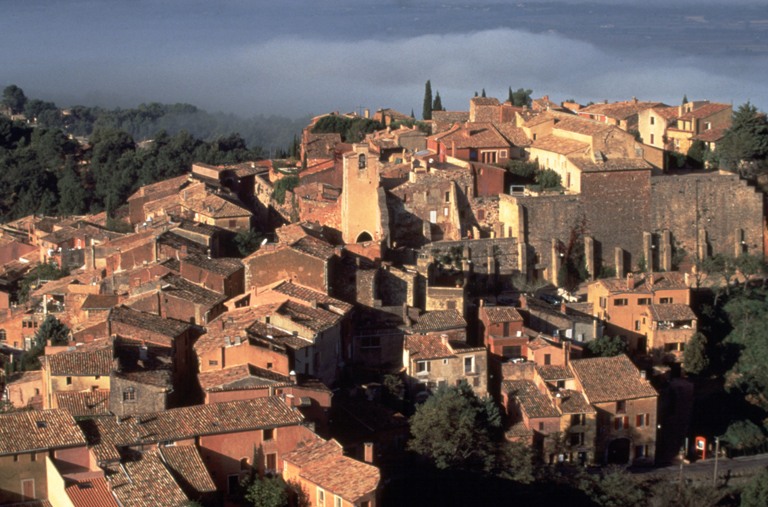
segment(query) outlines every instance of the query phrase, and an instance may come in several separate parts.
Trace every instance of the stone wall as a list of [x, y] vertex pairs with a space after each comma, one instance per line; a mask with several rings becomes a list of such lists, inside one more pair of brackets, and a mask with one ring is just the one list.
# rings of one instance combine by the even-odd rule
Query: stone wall
[[763, 195], [733, 174], [714, 174], [710, 173], [675, 176], [662, 176], [651, 178], [652, 198], [651, 211], [653, 232], [660, 233], [665, 230], [672, 231], [673, 241], [690, 256], [695, 256], [697, 250], [697, 241], [706, 255], [721, 254], [733, 256], [742, 251], [759, 255], [763, 255]]

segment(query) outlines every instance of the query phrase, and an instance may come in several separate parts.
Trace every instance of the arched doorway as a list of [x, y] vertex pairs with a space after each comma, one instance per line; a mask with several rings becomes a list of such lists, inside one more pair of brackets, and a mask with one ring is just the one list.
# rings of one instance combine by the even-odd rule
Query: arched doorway
[[623, 437], [612, 440], [609, 444], [606, 453], [606, 462], [609, 464], [618, 464], [623, 465], [628, 463], [630, 459], [630, 439]]
[[360, 243], [373, 241], [371, 234], [366, 231], [364, 231], [359, 234], [357, 238], [356, 243]]

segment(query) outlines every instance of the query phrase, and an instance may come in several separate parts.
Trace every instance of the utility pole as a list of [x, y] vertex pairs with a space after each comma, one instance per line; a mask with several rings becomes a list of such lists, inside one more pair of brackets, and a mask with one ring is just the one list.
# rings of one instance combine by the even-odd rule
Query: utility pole
[[718, 461], [719, 453], [719, 437], [715, 436], [715, 460], [714, 465], [713, 482], [713, 486], [717, 486]]
[[679, 481], [678, 488], [678, 499], [680, 496], [682, 491], [683, 477], [683, 466], [686, 458], [688, 447], [688, 437], [686, 437], [684, 446], [681, 450], [679, 476], [678, 483]]

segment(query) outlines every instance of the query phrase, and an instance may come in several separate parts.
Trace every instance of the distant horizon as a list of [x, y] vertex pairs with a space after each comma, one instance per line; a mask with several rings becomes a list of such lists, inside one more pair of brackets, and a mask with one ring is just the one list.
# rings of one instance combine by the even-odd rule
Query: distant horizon
[[581, 103], [628, 100], [657, 101], [675, 105], [683, 99], [729, 103], [736, 107], [748, 101], [764, 111], [768, 103], [768, 14], [760, 1], [656, 3], [651, 6], [634, 2], [533, 1], [520, 4], [398, 0], [367, 5], [347, 0], [331, 0], [321, 3], [299, 0], [257, 6], [238, 0], [225, 0], [215, 4], [193, 0], [117, 2], [31, 0], [6, 7], [7, 27], [0, 35], [3, 46], [15, 49], [0, 56], [2, 86], [17, 84], [31, 97], [54, 102], [60, 107], [87, 106], [134, 108], [143, 103], [189, 103], [209, 113], [233, 114], [241, 118], [270, 115], [298, 119], [336, 111], [341, 113], [390, 108], [421, 118], [424, 83], [429, 80], [447, 110], [466, 110], [475, 91], [506, 101], [508, 88], [532, 88], [534, 97], [548, 96], [557, 103], [571, 98]]

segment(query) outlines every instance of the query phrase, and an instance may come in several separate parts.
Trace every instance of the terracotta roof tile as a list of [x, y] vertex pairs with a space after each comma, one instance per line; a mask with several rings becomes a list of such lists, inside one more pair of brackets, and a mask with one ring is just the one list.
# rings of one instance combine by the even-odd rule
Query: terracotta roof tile
[[445, 144], [449, 147], [455, 145], [456, 148], [478, 148], [487, 147], [492, 148], [509, 146], [510, 142], [502, 135], [492, 123], [488, 122], [479, 123], [475, 122], [458, 125], [454, 128], [448, 131], [433, 136], [434, 139]]
[[215, 194], [206, 193], [202, 196], [195, 194], [186, 199], [183, 199], [183, 206], [197, 213], [214, 218], [226, 218], [249, 217], [253, 214], [250, 211], [242, 206]]
[[221, 434], [268, 428], [297, 425], [303, 421], [302, 415], [288, 406], [284, 401], [277, 397], [271, 396], [255, 399], [234, 401], [169, 409], [164, 411], [129, 417], [119, 423], [112, 417], [94, 419], [92, 424], [87, 422], [82, 424], [91, 445], [109, 445], [113, 447], [121, 447], [179, 440], [205, 435]]
[[426, 312], [420, 316], [416, 324], [412, 327], [413, 331], [421, 333], [426, 332], [447, 330], [461, 328], [465, 329], [467, 325], [466, 321], [457, 310], [437, 310]]
[[603, 161], [595, 161], [592, 157], [584, 156], [573, 156], [568, 159], [572, 163], [579, 169], [584, 172], [598, 172], [628, 170], [651, 170], [653, 165], [640, 158], [609, 158]]
[[242, 261], [236, 258], [210, 258], [204, 255], [198, 255], [194, 254], [186, 257], [180, 261], [183, 264], [187, 264], [224, 276], [228, 276], [244, 268]]
[[192, 498], [197, 498], [206, 493], [210, 493], [216, 491], [216, 487], [204, 463], [196, 446], [168, 446], [159, 448], [160, 455], [172, 475], [184, 490], [184, 485], [188, 485], [188, 490], [185, 492]]
[[319, 307], [315, 308], [310, 306], [299, 304], [289, 300], [280, 305], [276, 313], [289, 318], [293, 322], [302, 326], [316, 333], [324, 331], [338, 324], [341, 320], [342, 316], [330, 311], [325, 310]]
[[560, 154], [567, 155], [580, 152], [585, 152], [590, 148], [589, 144], [574, 140], [552, 135], [548, 135], [539, 138], [531, 143], [531, 148], [533, 148]]
[[658, 396], [657, 392], [646, 379], [641, 378], [639, 371], [625, 354], [620, 356], [583, 359], [576, 359], [571, 361], [571, 367], [583, 387], [585, 395], [591, 403], [600, 403], [614, 401]]
[[107, 476], [112, 491], [121, 506], [128, 507], [155, 507], [160, 505], [170, 507], [183, 507], [189, 500], [162, 461], [158, 450], [151, 450], [135, 455], [134, 459], [123, 462], [121, 466], [112, 468], [113, 473]]
[[444, 343], [441, 337], [433, 335], [413, 335], [406, 338], [405, 349], [409, 351], [412, 358], [420, 360], [446, 358], [456, 356], [447, 343]]
[[134, 310], [121, 305], [113, 308], [110, 313], [109, 320], [112, 322], [118, 322], [129, 326], [174, 338], [186, 332], [190, 327], [188, 323], [172, 319], [167, 319], [151, 313]]
[[[616, 278], [602, 279], [597, 282], [602, 284], [612, 293], [624, 293], [628, 292], [643, 293], [650, 293], [652, 288], [658, 290], [688, 289], [683, 273], [673, 271], [648, 274], [642, 274], [632, 277], [628, 283], [628, 277], [620, 278]], [[651, 274], [653, 277], [653, 283], [651, 286]]]
[[227, 297], [217, 292], [205, 288], [189, 281], [181, 276], [173, 274], [168, 274], [160, 279], [162, 286], [161, 291], [165, 294], [209, 308], [213, 307], [225, 301]]
[[79, 481], [66, 487], [65, 492], [75, 507], [92, 507], [96, 506], [103, 507], [118, 507], [118, 504], [112, 494], [107, 481], [105, 477], [100, 477]]
[[571, 379], [573, 378], [573, 374], [567, 367], [558, 365], [536, 365], [536, 369], [540, 376], [546, 381], [551, 381]]
[[81, 310], [105, 310], [116, 306], [119, 302], [120, 298], [116, 295], [103, 295], [89, 294], [83, 302], [81, 306]]
[[94, 391], [76, 392], [62, 391], [58, 391], [54, 393], [59, 408], [67, 410], [74, 417], [89, 417], [110, 415], [109, 404], [109, 399], [110, 391], [105, 389], [101, 389]]
[[294, 384], [289, 377], [280, 374], [271, 370], [267, 370], [248, 364], [244, 364], [219, 370], [198, 373], [198, 379], [202, 389], [205, 391], [224, 391], [254, 389], [269, 387], [278, 387], [292, 385]]
[[340, 314], [345, 315], [349, 313], [353, 307], [352, 305], [329, 296], [321, 292], [295, 284], [289, 281], [284, 281], [271, 289], [274, 291], [292, 298], [298, 299], [307, 303], [315, 302], [324, 309]]
[[678, 118], [681, 120], [686, 120], [706, 118], [707, 117], [727, 109], [731, 109], [731, 104], [715, 103], [709, 103], [683, 114]]
[[378, 468], [366, 463], [344, 456], [340, 445], [335, 440], [324, 443], [313, 443], [301, 447], [285, 456], [284, 460], [298, 464], [301, 468], [300, 477], [321, 487], [330, 493], [339, 496], [352, 503], [364, 496], [375, 491], [378, 487], [380, 479], [380, 473]]
[[106, 340], [98, 340], [93, 342], [73, 347], [69, 350], [45, 356], [41, 358], [52, 376], [108, 376], [112, 370], [113, 350], [112, 345]]
[[649, 308], [651, 316], [654, 321], [667, 321], [671, 322], [680, 321], [687, 321], [696, 320], [697, 317], [691, 308], [685, 304], [651, 304]]
[[516, 308], [504, 306], [485, 306], [484, 310], [488, 318], [490, 323], [498, 323], [519, 321], [523, 320]]
[[83, 433], [77, 425], [72, 415], [65, 410], [53, 409], [40, 411], [21, 411], [4, 414], [0, 414], [0, 455], [15, 454], [36, 450], [65, 448], [85, 445], [86, 441]]
[[502, 383], [502, 390], [508, 394], [510, 398], [514, 398], [519, 404], [521, 408], [529, 418], [536, 418], [559, 417], [560, 413], [548, 396], [540, 391], [536, 386], [534, 382], [529, 380], [504, 380]]
[[558, 392], [561, 396], [561, 402], [560, 409], [563, 414], [590, 413], [594, 413], [595, 409], [591, 406], [582, 393], [572, 390], [563, 389]]
[[578, 114], [594, 114], [603, 115], [612, 118], [623, 120], [637, 114], [641, 111], [646, 109], [664, 106], [664, 104], [657, 102], [643, 102], [631, 100], [632, 101], [625, 101], [609, 103], [608, 104], [600, 103], [593, 104], [580, 109]]
[[307, 254], [313, 257], [323, 260], [327, 260], [333, 257], [336, 253], [334, 248], [329, 244], [323, 241], [308, 235], [290, 244], [290, 248]]
[[225, 338], [229, 338], [232, 344], [237, 336], [246, 341], [249, 327], [261, 318], [275, 312], [281, 303], [239, 308], [226, 312], [206, 325], [206, 334], [202, 335], [195, 343], [193, 347], [198, 355], [214, 349], [226, 346]]

